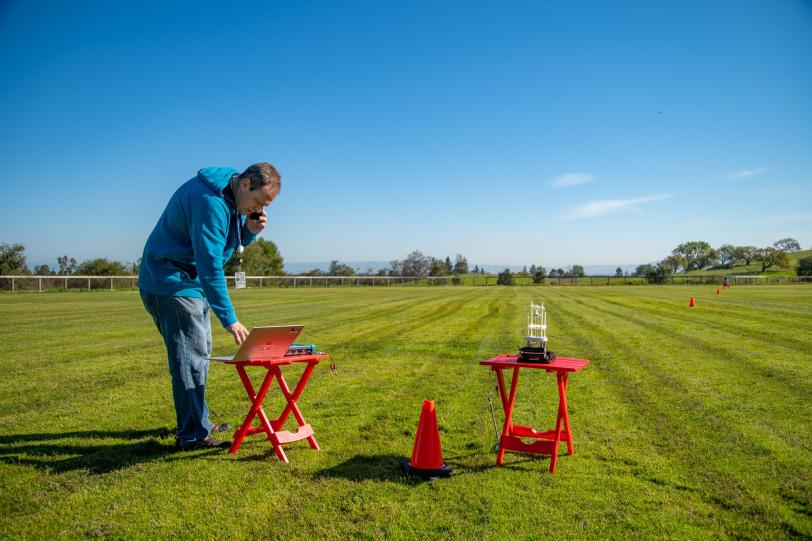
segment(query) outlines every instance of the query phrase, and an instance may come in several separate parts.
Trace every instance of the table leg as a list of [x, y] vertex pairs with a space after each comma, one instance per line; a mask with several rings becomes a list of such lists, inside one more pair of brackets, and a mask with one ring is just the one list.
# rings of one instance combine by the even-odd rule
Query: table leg
[[253, 387], [244, 367], [238, 364], [236, 367], [241, 380], [252, 403], [252, 405], [244, 421], [235, 433], [233, 442], [229, 450], [230, 453], [235, 454], [239, 448], [246, 435], [251, 429], [252, 424], [254, 417], [260, 416], [260, 428], [265, 431], [274, 448], [279, 459], [287, 463], [289, 462], [279, 442], [275, 441], [273, 428], [262, 408], [262, 404], [266, 396], [275, 375], [273, 371], [269, 369], [261, 385], [258, 393], [254, 393]]
[[574, 454], [572, 435], [570, 428], [567, 403], [566, 402], [566, 392], [568, 384], [568, 373], [564, 372], [563, 374], [563, 388], [560, 387], [559, 393], [560, 401], [563, 405], [563, 415], [564, 427], [566, 434], [566, 439], [569, 456], [570, 455]]
[[558, 450], [561, 439], [561, 432], [562, 424], [566, 424], [568, 449], [570, 451], [571, 441], [571, 436], [569, 435], [567, 410], [566, 403], [566, 386], [567, 378], [565, 373], [557, 372], [557, 377], [559, 400], [559, 405], [554, 436], [551, 462], [549, 470], [551, 474], [555, 472], [557, 462]]
[[[314, 368], [316, 363], [309, 363], [299, 380], [294, 391], [291, 392], [287, 383], [283, 376], [279, 367], [274, 367], [276, 374], [279, 387], [287, 401], [287, 405], [277, 419], [272, 424], [275, 430], [281, 430], [289, 415], [292, 411], [300, 427], [307, 424], [298, 406], [297, 402]], [[314, 435], [311, 435], [306, 438], [310, 446], [316, 450], [320, 449]]]
[[497, 370], [497, 376], [499, 383], [501, 397], [502, 396], [505, 418], [497, 458], [497, 465], [502, 465], [504, 456], [507, 446], [507, 439], [512, 435], [512, 415], [515, 403], [515, 399], [519, 376], [519, 367], [514, 367], [511, 384], [510, 394], [506, 402], [504, 397], [505, 389], [503, 377], [500, 370]]

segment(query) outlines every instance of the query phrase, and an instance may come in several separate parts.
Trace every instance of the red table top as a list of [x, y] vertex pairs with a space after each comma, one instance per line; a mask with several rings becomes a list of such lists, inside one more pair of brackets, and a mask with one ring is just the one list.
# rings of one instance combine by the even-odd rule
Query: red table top
[[517, 355], [503, 354], [480, 362], [481, 365], [490, 366], [495, 369], [519, 367], [542, 369], [549, 371], [566, 372], [576, 372], [581, 370], [589, 364], [589, 360], [583, 359], [564, 357], [557, 357], [551, 362], [546, 364], [538, 363], [519, 362]]
[[314, 354], [309, 354], [291, 355], [273, 358], [252, 360], [240, 362], [227, 361], [227, 364], [235, 364], [263, 366], [284, 365], [288, 365], [297, 362], [317, 362], [330, 356], [325, 353], [316, 353]]

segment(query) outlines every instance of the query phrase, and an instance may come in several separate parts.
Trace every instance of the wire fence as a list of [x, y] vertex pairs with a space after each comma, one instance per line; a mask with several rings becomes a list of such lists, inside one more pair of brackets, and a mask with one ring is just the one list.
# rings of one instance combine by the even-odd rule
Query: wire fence
[[[407, 276], [246, 276], [246, 285], [250, 288], [279, 287], [335, 287], [438, 286], [498, 286], [498, 277], [491, 275], [474, 275], [427, 277]], [[119, 276], [53, 276], [15, 275], [11, 276], [0, 276], [0, 291], [12, 291], [40, 292], [59, 290], [101, 290], [134, 289], [138, 288], [138, 279], [135, 275]], [[514, 286], [598, 286], [647, 285], [656, 283], [643, 276], [620, 276], [546, 277], [542, 283], [534, 283], [530, 277], [514, 276]], [[732, 285], [756, 285], [812, 283], [812, 277], [806, 276], [771, 275], [758, 275], [748, 276], [736, 275], [730, 277]], [[673, 275], [656, 282], [662, 284], [699, 284], [722, 285], [725, 280], [723, 275]], [[234, 286], [234, 276], [225, 276], [229, 286]]]

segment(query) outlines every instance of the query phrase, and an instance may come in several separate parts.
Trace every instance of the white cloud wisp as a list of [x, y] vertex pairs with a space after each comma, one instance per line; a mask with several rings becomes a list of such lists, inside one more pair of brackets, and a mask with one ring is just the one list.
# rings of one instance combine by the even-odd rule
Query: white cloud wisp
[[751, 169], [744, 169], [732, 171], [723, 176], [727, 180], [741, 180], [765, 173], [767, 169], [763, 167], [759, 167]]
[[568, 221], [592, 218], [621, 211], [642, 212], [637, 206], [643, 204], [663, 200], [672, 197], [672, 194], [660, 194], [629, 199], [601, 200], [591, 201], [573, 209], [568, 213], [563, 216], [563, 220]]
[[595, 176], [589, 173], [583, 172], [577, 173], [569, 173], [557, 176], [550, 181], [551, 186], [559, 188], [570, 187], [582, 184], [596, 180]]

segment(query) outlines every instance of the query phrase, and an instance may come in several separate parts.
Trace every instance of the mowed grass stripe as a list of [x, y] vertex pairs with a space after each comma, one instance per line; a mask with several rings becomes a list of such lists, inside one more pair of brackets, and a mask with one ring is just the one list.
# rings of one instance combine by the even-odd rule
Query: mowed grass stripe
[[[708, 325], [706, 318], [695, 317], [695, 312], [689, 311], [681, 314], [660, 310], [648, 310], [645, 318], [641, 316], [640, 307], [616, 302], [610, 298], [591, 302], [590, 308], [600, 312], [609, 319], [623, 313], [622, 318], [661, 336], [669, 336], [682, 345], [685, 352], [693, 352], [693, 356], [679, 355], [671, 359], [688, 368], [696, 368], [710, 378], [729, 380], [730, 371], [739, 373], [744, 380], [756, 385], [766, 384], [774, 387], [773, 392], [794, 391], [798, 392], [810, 385], [802, 363], [804, 352], [810, 348], [787, 345], [788, 338], [782, 341], [778, 335], [772, 340], [754, 337], [755, 333], [743, 328], [734, 333], [721, 325]], [[616, 309], [623, 305], [629, 309], [621, 313]], [[723, 364], [714, 363], [714, 359], [724, 359]]]
[[[613, 351], [626, 351], [628, 369], [612, 372], [615, 377], [635, 376], [626, 379], [625, 386], [646, 386], [643, 390], [629, 398], [631, 402], [644, 408], [649, 414], [645, 422], [651, 426], [659, 426], [662, 432], [659, 436], [668, 435], [667, 445], [668, 453], [676, 452], [685, 463], [692, 464], [697, 456], [702, 456], [702, 462], [695, 467], [711, 476], [723, 476], [724, 496], [710, 496], [711, 500], [723, 507], [746, 511], [750, 514], [774, 516], [770, 498], [760, 496], [759, 486], [745, 487], [742, 472], [726, 472], [725, 464], [732, 452], [744, 461], [762, 456], [768, 448], [773, 460], [792, 456], [793, 449], [781, 437], [769, 438], [762, 430], [750, 430], [748, 434], [734, 429], [721, 408], [715, 410], [712, 406], [715, 389], [711, 386], [697, 389], [686, 386], [682, 376], [691, 363], [679, 362], [664, 362], [656, 353], [640, 358], [625, 346], [631, 331], [622, 313], [606, 314], [600, 311], [604, 316], [603, 347]], [[777, 495], [782, 481], [779, 472], [792, 476], [798, 464], [792, 463], [780, 468], [771, 468], [770, 473], [779, 479], [771, 487]], [[578, 314], [584, 317], [579, 325], [593, 326], [585, 317], [595, 307], [586, 303], [578, 303]], [[725, 446], [710, 444], [706, 434], [725, 434]], [[775, 526], [790, 527], [797, 517], [786, 516]], [[707, 470], [714, 458], [721, 462], [715, 469]], [[674, 350], [683, 349], [683, 344], [676, 343]], [[647, 348], [635, 343], [635, 351]], [[664, 345], [663, 341], [657, 344], [659, 351]], [[692, 472], [683, 470], [684, 475], [690, 476]], [[661, 407], [665, 403], [671, 404], [666, 408]], [[758, 442], [752, 438], [762, 436]]]

